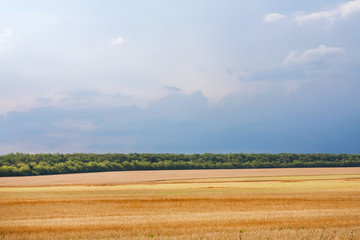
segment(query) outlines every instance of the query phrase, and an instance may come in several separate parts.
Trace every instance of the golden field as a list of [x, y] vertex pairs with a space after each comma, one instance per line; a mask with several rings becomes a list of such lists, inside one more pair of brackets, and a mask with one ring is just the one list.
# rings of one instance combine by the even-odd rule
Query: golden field
[[142, 183], [128, 183], [113, 185], [76, 185], [21, 187], [0, 187], [0, 239], [204, 239], [360, 239], [360, 173], [342, 174], [324, 174], [323, 171], [320, 175], [244, 177], [165, 180]]

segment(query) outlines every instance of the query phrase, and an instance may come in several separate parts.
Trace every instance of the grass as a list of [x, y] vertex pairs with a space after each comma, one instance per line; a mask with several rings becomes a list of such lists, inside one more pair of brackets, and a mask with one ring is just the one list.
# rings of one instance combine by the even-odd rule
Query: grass
[[0, 239], [202, 239], [360, 239], [360, 175], [320, 175], [318, 176], [269, 177], [233, 178], [201, 179], [161, 181], [149, 183], [100, 186], [17, 187], [0, 187]]

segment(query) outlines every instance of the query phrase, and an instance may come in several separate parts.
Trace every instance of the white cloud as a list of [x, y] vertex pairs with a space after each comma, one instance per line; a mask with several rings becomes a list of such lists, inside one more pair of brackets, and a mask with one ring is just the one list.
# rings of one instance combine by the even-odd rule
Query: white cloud
[[281, 19], [285, 17], [284, 15], [277, 13], [268, 13], [270, 14], [266, 14], [263, 19], [265, 23], [266, 22], [276, 22]]
[[6, 29], [5, 29], [1, 35], [0, 33], [0, 51], [3, 50], [3, 45], [11, 35], [12, 34], [12, 30]]
[[290, 95], [295, 94], [297, 93], [299, 88], [301, 84], [305, 84], [303, 83], [308, 81], [305, 79], [295, 79], [293, 80], [285, 81], [283, 82], [285, 91], [285, 96], [289, 96]]
[[341, 48], [337, 47], [328, 47], [324, 45], [320, 45], [318, 48], [314, 48], [305, 50], [306, 51], [301, 52], [298, 50], [294, 50], [290, 52], [283, 62], [285, 65], [302, 64], [317, 62], [327, 56], [335, 54], [339, 54], [345, 51]]
[[351, 1], [344, 4], [339, 7], [339, 10], [341, 18], [344, 18], [349, 16], [357, 12], [360, 12], [360, 0], [354, 0], [356, 1]]
[[338, 16], [338, 12], [334, 11], [320, 11], [322, 12], [317, 12], [303, 15], [301, 14], [297, 15], [293, 20], [299, 24], [321, 20], [324, 20], [330, 23], [332, 23], [337, 20], [336, 19]]
[[120, 37], [118, 37], [116, 38], [111, 41], [111, 45], [123, 45], [125, 41], [124, 38]]
[[312, 22], [320, 20], [324, 20], [328, 23], [333, 23], [338, 20], [349, 16], [352, 15], [357, 12], [360, 12], [360, 0], [353, 0], [355, 1], [350, 1], [341, 5], [337, 8], [332, 10], [326, 11], [321, 11], [308, 14], [302, 14], [304, 13], [297, 14], [293, 20], [299, 24], [307, 23], [308, 22]]

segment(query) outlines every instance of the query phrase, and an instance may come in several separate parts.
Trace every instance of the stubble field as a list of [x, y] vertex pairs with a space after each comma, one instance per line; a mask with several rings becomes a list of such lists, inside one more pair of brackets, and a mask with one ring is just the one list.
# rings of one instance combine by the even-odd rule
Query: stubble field
[[1, 180], [0, 195], [0, 239], [209, 239], [360, 239], [360, 168], [349, 168], [348, 173], [344, 169], [337, 171], [331, 169], [315, 172], [308, 168], [308, 173], [292, 174], [289, 168], [289, 174], [265, 174], [266, 170], [262, 175], [232, 175], [226, 178], [215, 175], [204, 177], [204, 175], [193, 176], [195, 172], [185, 173], [188, 177], [168, 180], [161, 179], [146, 181], [101, 185], [72, 185], [68, 182], [57, 179], [57, 186], [49, 186], [30, 184], [28, 179], [26, 184], [34, 186], [11, 186], [11, 181]]

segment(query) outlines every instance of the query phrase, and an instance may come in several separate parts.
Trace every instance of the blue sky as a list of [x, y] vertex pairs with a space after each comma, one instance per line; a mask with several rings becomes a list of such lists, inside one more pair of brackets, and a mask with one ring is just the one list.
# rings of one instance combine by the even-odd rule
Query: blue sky
[[360, 0], [346, 1], [335, 0], [319, 1], [208, 1], [167, 1], [163, 0], [145, 1], [80, 1], [39, 1], [0, 0], [0, 154], [12, 152], [125, 152], [173, 152], [177, 153], [232, 152], [360, 153], [360, 30]]

